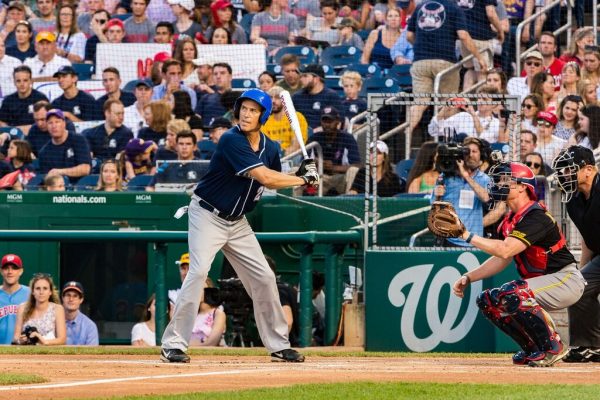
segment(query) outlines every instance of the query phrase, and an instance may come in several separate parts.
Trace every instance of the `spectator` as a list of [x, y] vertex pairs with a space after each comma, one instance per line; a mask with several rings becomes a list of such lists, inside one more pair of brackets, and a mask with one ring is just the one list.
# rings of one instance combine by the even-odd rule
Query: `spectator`
[[84, 290], [81, 283], [74, 281], [69, 281], [62, 287], [62, 302], [64, 306], [66, 325], [66, 345], [78, 345], [97, 346], [99, 342], [98, 328], [92, 320], [80, 311], [80, 307], [84, 300]]
[[[439, 0], [439, 2], [425, 2], [418, 5], [413, 14], [417, 15], [429, 12], [435, 13], [441, 5], [445, 10], [445, 18], [438, 21], [430, 21], [427, 17], [419, 18], [409, 18], [407, 28], [407, 39], [413, 45], [414, 53], [414, 59], [411, 69], [413, 92], [417, 94], [426, 93], [432, 93], [435, 76], [441, 71], [451, 66], [456, 62], [455, 47], [456, 40], [460, 40], [469, 51], [478, 60], [481, 70], [486, 71], [488, 66], [484, 58], [479, 53], [466, 29], [466, 24], [464, 14], [454, 3], [447, 0]], [[442, 81], [439, 88], [439, 93], [457, 93], [459, 85], [459, 71], [457, 70], [453, 73], [447, 74]], [[409, 118], [411, 132], [418, 125], [427, 106], [410, 106], [410, 114]]]
[[[320, 126], [321, 116], [325, 106], [331, 106], [337, 111], [342, 109], [340, 98], [336, 92], [332, 89], [325, 87], [324, 83], [325, 75], [322, 65], [316, 64], [311, 64], [304, 67], [302, 71], [301, 79], [303, 90], [294, 94], [292, 98], [297, 110], [304, 115], [307, 120], [309, 126], [314, 129]], [[345, 118], [342, 114], [341, 119]]]
[[[307, 23], [307, 19], [311, 18], [312, 19], [317, 17], [322, 14], [320, 11], [319, 2], [314, 0], [297, 0], [297, 1], [289, 3], [289, 12], [296, 16], [298, 23], [299, 29], [304, 29]], [[261, 4], [261, 2], [256, 2], [256, 4]], [[263, 11], [262, 9], [258, 11]]]
[[323, 153], [323, 174], [322, 179], [323, 193], [327, 195], [337, 195], [346, 193], [347, 180], [346, 174], [350, 167], [359, 167], [361, 162], [356, 141], [352, 135], [342, 131], [342, 117], [334, 107], [326, 106], [323, 110], [321, 118], [321, 122], [322, 132], [315, 133], [308, 139], [308, 143], [317, 142], [321, 146]]
[[228, 110], [222, 106], [221, 101], [222, 96], [227, 92], [231, 92], [233, 75], [231, 66], [226, 63], [215, 63], [213, 66], [213, 77], [215, 85], [214, 93], [208, 93], [201, 97], [197, 107], [194, 108], [197, 114], [201, 116], [203, 120], [211, 120], [209, 119], [223, 116]]
[[356, 33], [357, 29], [357, 24], [355, 20], [351, 18], [342, 18], [340, 22], [336, 26], [339, 31], [339, 35], [337, 43], [332, 44], [334, 45], [343, 46], [353, 46], [357, 48], [362, 51], [364, 48], [364, 42], [360, 36]]
[[37, 34], [35, 39], [37, 56], [25, 60], [24, 65], [28, 66], [32, 72], [33, 82], [54, 81], [54, 74], [62, 67], [71, 66], [71, 62], [64, 58], [57, 55], [56, 52], [56, 36], [50, 32], [41, 32]]
[[[50, 137], [46, 120], [47, 112], [53, 108], [47, 100], [40, 100], [33, 104], [33, 117], [34, 123], [29, 130], [29, 133], [26, 138], [30, 144], [33, 154], [39, 159], [39, 152], [44, 145], [50, 141]], [[66, 128], [69, 133], [75, 135], [76, 133], [75, 127], [72, 122], [67, 121]]]
[[195, 6], [194, 0], [168, 0], [172, 12], [176, 19], [174, 26], [175, 33], [178, 34], [180, 39], [186, 36], [194, 39], [198, 33], [202, 33], [202, 27], [196, 22], [192, 20], [191, 15]]
[[135, 82], [134, 95], [136, 99], [135, 103], [130, 106], [125, 108], [124, 113], [124, 125], [132, 130], [134, 137], [137, 137], [140, 129], [148, 126], [144, 118], [144, 108], [150, 103], [152, 95], [152, 84], [150, 80], [146, 79], [142, 79]]
[[156, 346], [156, 328], [155, 319], [156, 307], [155, 294], [152, 294], [146, 304], [144, 314], [142, 321], [134, 325], [131, 332], [131, 344], [134, 346]]
[[587, 79], [597, 87], [600, 83], [600, 51], [596, 48], [587, 48], [584, 53], [584, 60], [582, 72], [582, 77], [585, 81]]
[[85, 47], [87, 39], [84, 33], [79, 31], [76, 21], [76, 12], [74, 7], [69, 5], [60, 5], [56, 19], [57, 48], [56, 52], [58, 56], [66, 58], [72, 63], [82, 63], [85, 57]]
[[40, 17], [34, 17], [30, 19], [32, 29], [36, 32], [46, 31], [53, 32], [57, 32], [56, 25], [56, 20], [55, 13], [56, 9], [54, 1], [50, 0], [35, 0], [36, 5], [37, 13]]
[[[187, 253], [182, 254], [179, 260], [175, 261], [175, 263], [178, 267], [180, 278], [181, 283], [183, 283], [189, 271], [189, 267], [190, 259], [189, 253], [185, 252]], [[169, 308], [172, 310], [176, 303], [177, 298], [181, 290], [179, 287], [178, 289], [174, 289], [168, 290], [168, 297], [170, 304]]]
[[[77, 24], [80, 29], [88, 38], [96, 34], [97, 34], [95, 27], [96, 28], [93, 18], [98, 11], [102, 10], [109, 14], [115, 10], [111, 11], [107, 8], [105, 6], [104, 0], [87, 0], [87, 8], [83, 11], [80, 6], [78, 10]], [[108, 21], [108, 17], [105, 21]]]
[[123, 125], [124, 117], [124, 110], [123, 103], [115, 99], [110, 99], [105, 102], [103, 107], [104, 117], [104, 123], [85, 130], [82, 134], [87, 140], [93, 157], [97, 158], [101, 163], [108, 159], [114, 159], [118, 153], [122, 151], [130, 140], [133, 139], [133, 135], [132, 130]]
[[[209, 125], [204, 128], [209, 132], [209, 138], [214, 144], [218, 144], [221, 137], [224, 133], [232, 127], [231, 121], [225, 118], [219, 117], [220, 118], [215, 118], [210, 121]], [[262, 129], [264, 133], [264, 124]]]
[[558, 109], [558, 123], [556, 126], [553, 134], [562, 139], [568, 141], [571, 136], [574, 135], [578, 127], [578, 112], [583, 103], [581, 97], [574, 95], [568, 95], [562, 100]]
[[391, 54], [391, 49], [400, 37], [402, 33], [400, 22], [400, 10], [389, 8], [386, 13], [386, 24], [383, 28], [371, 31], [365, 45], [361, 59], [361, 64], [374, 64], [383, 69], [389, 69], [394, 63]]
[[544, 160], [553, 160], [562, 148], [566, 147], [567, 141], [558, 137], [553, 134], [558, 121], [557, 117], [552, 112], [540, 111], [537, 116], [537, 125], [538, 129], [537, 134], [537, 142], [535, 151], [541, 154]]
[[520, 133], [520, 161], [524, 162], [527, 154], [534, 152], [537, 144], [537, 135], [529, 130], [522, 129]]
[[138, 175], [144, 174], [149, 175], [155, 175], [156, 169], [152, 161], [153, 157], [153, 153], [157, 150], [157, 146], [152, 140], [145, 141], [139, 138], [130, 140], [120, 158], [125, 181], [129, 181]]
[[170, 101], [172, 93], [177, 90], [184, 90], [190, 95], [192, 106], [195, 110], [197, 105], [197, 97], [195, 92], [190, 88], [184, 84], [182, 84], [182, 66], [180, 62], [174, 59], [169, 59], [164, 61], [161, 68], [162, 83], [154, 87], [153, 92], [152, 100], [163, 100]]
[[165, 22], [172, 23], [176, 21], [176, 17], [174, 15], [167, 1], [163, 0], [150, 0], [146, 12], [150, 21], [157, 24], [161, 22]]
[[[35, 274], [29, 285], [31, 293], [27, 301], [19, 306], [13, 339], [14, 344], [26, 344], [29, 339], [37, 339], [40, 345], [61, 345], [66, 343], [66, 333], [65, 310], [62, 306], [52, 279], [49, 274]], [[36, 331], [31, 333], [27, 337], [23, 332], [28, 327], [35, 327]]]
[[598, 104], [597, 89], [598, 88], [597, 84], [587, 79], [582, 79], [578, 85], [578, 94], [582, 99], [583, 103], [586, 105], [590, 104], [591, 105]]
[[407, 30], [402, 30], [401, 28], [401, 32], [395, 43], [393, 45], [390, 51], [390, 56], [393, 61], [393, 64], [400, 65], [412, 64], [414, 57], [414, 50], [412, 44], [408, 40]]
[[18, 22], [26, 20], [26, 9], [23, 3], [19, 1], [10, 1], [6, 10], [6, 17], [2, 26], [0, 33], [0, 40], [4, 41], [5, 45], [9, 47], [16, 45], [15, 34], [14, 30]]
[[210, 37], [209, 38], [209, 44], [215, 44], [222, 45], [233, 44], [232, 42], [232, 38], [230, 32], [226, 29], [222, 27], [218, 27], [213, 30]]
[[201, 140], [203, 135], [202, 126], [203, 128], [203, 122], [201, 117], [195, 114], [191, 106], [191, 101], [188, 93], [182, 90], [173, 91], [172, 112], [174, 118], [183, 120], [187, 122], [191, 128], [191, 130], [196, 136], [197, 140]]
[[[505, 39], [502, 44], [501, 64], [502, 70], [506, 72], [509, 77], [514, 75], [512, 63], [516, 60], [516, 29], [519, 24], [532, 15], [536, 2], [535, 0], [525, 0], [521, 2], [513, 2], [506, 0], [504, 2], [510, 27], [507, 32]], [[521, 34], [521, 44], [528, 44], [531, 39], [531, 28], [529, 24], [525, 24]]]
[[428, 141], [422, 144], [417, 155], [413, 165], [408, 176], [406, 185], [408, 193], [424, 193], [431, 194], [438, 180], [440, 173], [436, 170], [435, 161], [437, 152], [438, 142]]
[[58, 78], [58, 83], [63, 92], [63, 94], [51, 102], [53, 108], [60, 109], [69, 120], [73, 122], [87, 121], [94, 120], [95, 114], [96, 101], [93, 96], [77, 88], [78, 75], [76, 71], [71, 65], [61, 67], [54, 75], [54, 78]]
[[116, 18], [112, 18], [107, 22], [106, 26], [106, 30], [105, 32], [107, 43], [123, 43], [126, 34], [124, 24], [120, 19]]
[[599, 147], [600, 143], [600, 107], [596, 105], [588, 105], [579, 111], [578, 115], [579, 129], [577, 133], [569, 139], [569, 145], [579, 145], [588, 148], [593, 151]]
[[[14, 68], [13, 73], [13, 79], [16, 92], [5, 97], [0, 108], [0, 126], [16, 126], [27, 132], [34, 122], [33, 113], [33, 105], [40, 100], [47, 100], [46, 96], [33, 88], [32, 79], [32, 70], [27, 66], [22, 65]], [[0, 140], [3, 144], [2, 136], [0, 134]]]
[[543, 57], [539, 51], [534, 50], [528, 53], [524, 61], [524, 70], [526, 75], [523, 77], [514, 77], [509, 80], [507, 86], [508, 94], [519, 96], [523, 102], [523, 99], [532, 91], [530, 91], [532, 84], [533, 77], [537, 74], [544, 71]]
[[118, 163], [114, 159], [110, 159], [104, 161], [101, 166], [97, 185], [95, 189], [96, 191], [111, 192], [118, 192], [123, 191], [123, 187], [122, 172]]
[[96, 52], [98, 43], [103, 42], [107, 42], [108, 40], [105, 34], [107, 25], [111, 15], [105, 9], [101, 9], [94, 12], [90, 24], [92, 35], [88, 37], [85, 50], [85, 62], [87, 63], [96, 64]]
[[[27, 21], [20, 21], [16, 24], [15, 31], [15, 39], [16, 43], [15, 45], [6, 47], [6, 54], [16, 58], [23, 62], [28, 58], [32, 58], [36, 56], [36, 51], [32, 42], [33, 32], [31, 24]], [[53, 15], [53, 25], [56, 23]], [[45, 2], [49, 0], [41, 0]]]
[[212, 37], [213, 32], [218, 28], [223, 27], [226, 31], [231, 33], [231, 43], [236, 44], [248, 44], [247, 36], [243, 28], [238, 24], [236, 22], [234, 15], [234, 5], [228, 0], [217, 0], [212, 3], [210, 7], [212, 14], [212, 23], [206, 32], [208, 37]]
[[33, 158], [33, 154], [31, 150], [31, 147], [27, 141], [23, 140], [12, 140], [9, 145], [7, 155], [5, 161], [8, 165], [11, 172], [19, 170], [22, 175], [22, 183], [26, 184], [29, 179], [29, 175], [34, 176], [35, 167], [32, 164]]
[[207, 93], [213, 93], [214, 89], [213, 66], [215, 62], [211, 57], [205, 55], [191, 61], [196, 67], [196, 71], [198, 83], [195, 88], [198, 93], [197, 97]]
[[585, 56], [585, 47], [594, 45], [594, 29], [591, 27], [582, 27], [575, 31], [572, 38], [567, 52], [563, 53], [560, 58], [565, 63], [573, 61], [577, 63], [579, 66], [583, 65], [583, 61]]
[[[281, 149], [286, 155], [298, 150], [300, 146], [283, 109], [283, 104], [280, 95], [284, 89], [278, 86], [275, 86], [267, 92], [271, 98], [272, 102], [272, 107], [271, 114], [262, 128], [262, 132], [275, 142], [279, 143]], [[308, 140], [308, 127], [306, 119], [300, 112], [296, 112], [304, 142]], [[216, 144], [219, 139], [213, 140]], [[211, 140], [212, 138], [212, 130], [211, 132]]]
[[273, 73], [269, 71], [263, 71], [258, 77], [259, 88], [264, 91], [267, 92], [273, 87], [274, 87], [277, 80], [276, 75]]
[[53, 192], [62, 192], [66, 191], [65, 182], [63, 176], [59, 175], [47, 175], [44, 179], [42, 187], [44, 191]]
[[570, 95], [578, 95], [578, 84], [581, 78], [581, 74], [579, 65], [574, 62], [569, 62], [564, 65], [561, 76], [562, 76], [560, 90], [557, 95], [557, 102], [560, 103], [566, 97]]
[[166, 127], [171, 118], [171, 107], [169, 103], [160, 100], [158, 101], [152, 101], [144, 107], [144, 117], [148, 126], [140, 129], [138, 133], [138, 138], [148, 141], [152, 141], [159, 146], [165, 145], [166, 133]]
[[224, 345], [224, 335], [226, 327], [226, 315], [222, 308], [218, 293], [218, 289], [214, 288], [209, 278], [207, 278], [206, 286], [204, 289], [204, 294], [199, 306], [199, 311], [194, 323], [189, 344], [191, 346], [220, 346]]
[[536, 152], [532, 152], [527, 154], [526, 153], [524, 164], [528, 166], [532, 171], [536, 177], [536, 183], [535, 192], [537, 199], [537, 201], [544, 205], [545, 205], [545, 179], [541, 178], [546, 176], [546, 167], [543, 158], [541, 154]]
[[46, 113], [46, 119], [51, 140], [39, 151], [39, 168], [40, 172], [50, 175], [67, 175], [72, 181], [76, 181], [80, 177], [90, 174], [91, 164], [90, 150], [86, 139], [81, 135], [69, 133], [66, 128], [66, 118], [63, 112], [58, 109], [52, 109]]
[[362, 86], [362, 78], [356, 71], [345, 71], [340, 78], [341, 85], [343, 86], [345, 98], [342, 103], [342, 109], [343, 113], [348, 120], [367, 110], [367, 102], [359, 96]]
[[492, 69], [487, 72], [485, 85], [492, 86], [496, 88], [500, 94], [508, 94], [507, 87], [507, 78], [506, 73], [499, 69]]
[[151, 43], [154, 41], [155, 31], [155, 25], [147, 18], [146, 11], [149, 1], [150, 0], [131, 0], [131, 7], [132, 15], [124, 21], [124, 29], [126, 33], [124, 41], [128, 43]]
[[167, 125], [167, 133], [166, 137], [165, 144], [159, 147], [156, 154], [156, 161], [165, 160], [177, 160], [176, 139], [178, 133], [185, 130], [190, 131], [191, 129], [188, 123], [181, 119], [171, 119]]
[[[560, 90], [561, 85], [562, 73], [565, 63], [561, 60], [555, 57], [558, 48], [555, 36], [552, 32], [542, 32], [537, 47], [543, 58], [543, 65], [546, 71], [554, 76], [556, 84], [556, 90]], [[526, 72], [522, 71], [522, 76], [524, 76]]]
[[286, 54], [280, 59], [281, 74], [284, 76], [276, 84], [286, 90], [292, 95], [301, 90], [302, 86], [300, 76], [300, 62], [297, 56], [293, 54]]
[[[456, 176], [445, 175], [443, 181], [436, 184], [431, 201], [441, 200], [451, 202], [454, 206], [458, 215], [470, 232], [480, 232], [479, 235], [483, 234], [483, 205], [488, 203], [490, 199], [487, 189], [490, 179], [480, 168], [485, 160], [482, 153], [483, 143], [478, 139], [469, 137], [464, 140], [463, 145], [470, 151], [464, 160], [456, 161]], [[465, 247], [470, 245], [460, 238], [448, 238], [441, 244], [446, 247]], [[438, 160], [440, 155], [438, 148]]]
[[17, 311], [20, 304], [26, 302], [30, 294], [30, 289], [26, 286], [20, 284], [19, 280], [23, 273], [23, 264], [21, 259], [18, 255], [12, 254], [5, 254], [1, 260], [1, 264], [2, 285], [0, 288], [0, 307], [3, 311], [2, 317], [0, 317], [0, 344], [5, 345], [10, 344], [13, 339], [17, 317]]
[[557, 94], [554, 90], [555, 83], [552, 75], [548, 73], [544, 72], [540, 72], [535, 75], [532, 80], [531, 85], [531, 93], [539, 95], [542, 99], [544, 104], [544, 111], [555, 113], [557, 109]]
[[335, 45], [339, 42], [340, 38], [339, 32], [337, 28], [342, 18], [338, 17], [339, 7], [339, 3], [335, 0], [320, 0], [320, 17], [312, 18], [308, 21], [304, 32], [304, 36], [315, 41], [323, 41], [327, 42], [331, 45]]
[[544, 110], [544, 106], [542, 98], [536, 94], [531, 94], [526, 96], [522, 102], [521, 107], [521, 129], [530, 131], [537, 134], [537, 113]]
[[198, 54], [197, 47], [193, 39], [186, 37], [177, 41], [177, 43], [173, 57], [173, 58], [181, 63], [182, 67], [182, 78], [184, 85], [194, 89], [200, 82], [196, 71], [196, 67], [193, 61], [198, 58]]
[[122, 83], [119, 70], [114, 67], [106, 67], [102, 73], [102, 84], [106, 92], [107, 93], [96, 100], [96, 112], [95, 119], [100, 120], [104, 119], [103, 111], [105, 103], [108, 99], [118, 100], [122, 103], [124, 107], [128, 107], [132, 105], [136, 102], [136, 96], [132, 93], [121, 90]]
[[370, 144], [371, 149], [376, 148], [375, 171], [375, 175], [372, 174], [371, 167], [368, 172], [366, 168], [361, 168], [354, 180], [348, 193], [351, 194], [358, 194], [365, 193], [366, 183], [366, 174], [370, 173], [369, 186], [369, 193], [373, 193], [373, 182], [377, 181], [377, 196], [382, 197], [391, 197], [405, 191], [405, 182], [400, 183], [400, 178], [396, 175], [391, 166], [389, 155], [389, 148], [385, 142], [379, 140]]
[[8, 95], [14, 93], [16, 89], [13, 80], [13, 72], [15, 68], [21, 65], [21, 61], [18, 59], [9, 55], [6, 55], [6, 48], [3, 42], [0, 41], [0, 98], [6, 97]]
[[154, 39], [154, 43], [171, 44], [173, 43], [174, 29], [172, 23], [165, 21], [161, 21], [157, 23], [155, 30]]
[[298, 21], [296, 16], [285, 11], [287, 4], [287, 0], [273, 0], [268, 10], [257, 13], [252, 21], [250, 37], [250, 42], [257, 44], [261, 44], [265, 46], [269, 55], [275, 54], [278, 49], [292, 43], [293, 45], [295, 36], [297, 36], [299, 29]]

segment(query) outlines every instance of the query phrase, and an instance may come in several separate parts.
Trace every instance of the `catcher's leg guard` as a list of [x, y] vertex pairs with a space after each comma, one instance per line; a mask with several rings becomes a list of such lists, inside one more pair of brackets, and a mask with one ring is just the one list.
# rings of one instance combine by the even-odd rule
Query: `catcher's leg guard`
[[514, 340], [522, 349], [513, 356], [513, 363], [521, 365], [529, 362], [528, 356], [533, 353], [538, 353], [539, 349], [534, 341], [517, 321], [512, 316], [505, 313], [500, 307], [500, 302], [498, 297], [500, 290], [497, 288], [481, 292], [476, 301], [483, 315], [502, 331]]

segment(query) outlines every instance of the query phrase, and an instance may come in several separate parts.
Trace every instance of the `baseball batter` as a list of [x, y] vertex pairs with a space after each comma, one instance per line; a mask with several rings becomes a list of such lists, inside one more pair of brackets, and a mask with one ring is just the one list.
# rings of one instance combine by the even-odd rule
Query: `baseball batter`
[[477, 304], [486, 318], [516, 341], [522, 349], [513, 356], [513, 363], [541, 367], [552, 366], [567, 354], [568, 348], [563, 344], [547, 311], [562, 309], [572, 305], [582, 296], [586, 282], [577, 268], [574, 257], [566, 247], [566, 241], [553, 217], [536, 201], [535, 188], [535, 175], [525, 164], [513, 162], [497, 164], [490, 169], [489, 175], [493, 182], [490, 188], [490, 194], [495, 201], [506, 201], [509, 212], [499, 227], [500, 240], [483, 238], [465, 230], [460, 236], [473, 246], [493, 255], [479, 267], [463, 275], [453, 286], [454, 294], [463, 298], [465, 288], [470, 283], [493, 276], [508, 266], [513, 258], [522, 279], [509, 282], [500, 287], [483, 291], [477, 298]]
[[563, 194], [562, 199], [566, 203], [569, 216], [583, 237], [581, 263], [582, 267], [581, 272], [587, 283], [585, 290], [580, 300], [569, 308], [569, 328], [571, 348], [569, 354], [565, 357], [564, 362], [600, 362], [600, 304], [597, 299], [600, 294], [600, 241], [597, 234], [600, 223], [600, 180], [593, 153], [590, 149], [580, 146], [572, 146], [561, 151], [553, 162], [553, 168], [558, 179], [558, 185]]
[[240, 123], [223, 134], [211, 159], [208, 172], [198, 183], [188, 209], [190, 267], [177, 300], [173, 316], [162, 338], [161, 360], [165, 362], [190, 362], [190, 357], [186, 353], [204, 285], [212, 262], [217, 252], [221, 249], [233, 266], [253, 301], [255, 317], [262, 342], [271, 354], [272, 361], [303, 362], [305, 357], [289, 347], [287, 323], [279, 299], [275, 276], [269, 267], [254, 233], [244, 215], [255, 207], [265, 188], [276, 189], [305, 185], [319, 185], [319, 177], [313, 160], [305, 160], [295, 176], [281, 173], [281, 167], [277, 145], [259, 130], [271, 114], [272, 103], [269, 95], [259, 89], [250, 89], [242, 94], [234, 106], [234, 115]]

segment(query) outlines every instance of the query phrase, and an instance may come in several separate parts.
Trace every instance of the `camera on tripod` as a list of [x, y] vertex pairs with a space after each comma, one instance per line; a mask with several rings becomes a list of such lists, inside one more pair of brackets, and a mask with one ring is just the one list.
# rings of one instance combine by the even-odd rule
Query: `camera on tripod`
[[237, 342], [241, 347], [245, 347], [245, 335], [247, 335], [246, 323], [250, 320], [253, 313], [253, 305], [252, 300], [248, 294], [239, 278], [230, 278], [228, 279], [220, 279], [218, 282], [220, 287], [219, 292], [220, 301], [222, 302], [226, 315], [231, 319], [231, 324], [232, 332], [230, 341], [228, 343], [229, 346], [234, 346]]

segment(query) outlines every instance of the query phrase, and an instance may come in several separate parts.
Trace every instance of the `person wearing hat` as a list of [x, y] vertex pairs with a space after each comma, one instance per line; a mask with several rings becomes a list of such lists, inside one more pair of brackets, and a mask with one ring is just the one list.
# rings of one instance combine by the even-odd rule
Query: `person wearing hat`
[[[288, 120], [285, 113], [280, 95], [284, 89], [279, 86], [274, 86], [267, 92], [271, 98], [273, 105], [272, 112], [269, 118], [263, 127], [263, 132], [272, 140], [278, 142], [282, 149], [286, 155], [298, 150], [300, 146]], [[300, 112], [296, 111], [304, 143], [308, 140], [308, 125], [305, 117]]]
[[87, 316], [81, 312], [80, 307], [84, 300], [84, 290], [82, 284], [76, 281], [69, 281], [63, 287], [61, 293], [62, 302], [65, 312], [67, 338], [66, 345], [78, 345], [95, 346], [99, 345], [99, 338], [98, 329], [95, 323]]
[[360, 167], [361, 161], [357, 143], [354, 137], [342, 130], [343, 122], [342, 116], [336, 108], [327, 105], [323, 109], [320, 120], [320, 126], [322, 130], [313, 134], [308, 140], [307, 144], [314, 142], [320, 143], [323, 153], [323, 193], [326, 195], [334, 195], [345, 194], [347, 190], [348, 178], [348, 171], [353, 167]]
[[[369, 193], [373, 193], [373, 182], [377, 181], [377, 196], [382, 197], [391, 197], [397, 194], [405, 192], [405, 182], [400, 180], [392, 168], [389, 155], [389, 148], [384, 141], [378, 140], [371, 143], [370, 148], [376, 150], [376, 159], [375, 163], [376, 171], [375, 176], [371, 175], [369, 182], [370, 186]], [[350, 187], [349, 194], [360, 194], [365, 193], [367, 168], [362, 168], [355, 177]]]
[[356, 33], [358, 24], [353, 18], [349, 17], [345, 17], [337, 24], [337, 28], [339, 31], [339, 37], [337, 43], [334, 45], [353, 46], [357, 48], [362, 51], [364, 48], [364, 42], [362, 38]]
[[[189, 270], [190, 257], [188, 252], [181, 254], [180, 259], [174, 262], [178, 266], [181, 283], [183, 283], [186, 277]], [[171, 304], [169, 308], [171, 311], [174, 307], [178, 296], [182, 288], [178, 288], [176, 289], [172, 289], [168, 290], [168, 298]]]
[[53, 108], [60, 109], [69, 120], [73, 122], [88, 121], [94, 120], [96, 116], [96, 101], [94, 97], [88, 93], [82, 91], [77, 88], [78, 75], [76, 71], [71, 65], [60, 67], [53, 76], [58, 79], [59, 87], [63, 90], [63, 94], [51, 102]]
[[50, 140], [39, 152], [39, 172], [50, 175], [59, 175], [68, 176], [72, 182], [76, 182], [81, 176], [89, 175], [91, 170], [91, 160], [90, 149], [87, 140], [81, 135], [69, 133], [66, 128], [66, 121], [67, 119], [61, 110], [53, 108], [46, 113], [46, 119]]
[[115, 99], [108, 99], [103, 106], [103, 116], [104, 122], [94, 127], [85, 130], [81, 133], [88, 141], [93, 157], [103, 162], [109, 159], [115, 159], [118, 153], [122, 151], [130, 139], [134, 138], [132, 130], [123, 125], [124, 119], [124, 107], [122, 101]]
[[[39, 91], [33, 88], [32, 76], [32, 72], [30, 68], [23, 65], [19, 65], [14, 68], [12, 72], [12, 78], [16, 88], [15, 92], [9, 95], [5, 96], [0, 109], [0, 126], [17, 126], [27, 133], [34, 122], [33, 109], [33, 105], [37, 102], [43, 100], [48, 101], [47, 97]], [[0, 142], [2, 141], [0, 136]]]
[[569, 321], [570, 353], [562, 360], [566, 362], [600, 362], [600, 304], [597, 299], [600, 294], [600, 242], [597, 232], [600, 221], [600, 178], [592, 150], [582, 146], [571, 146], [562, 150], [552, 163], [552, 168], [556, 175], [559, 188], [562, 194], [562, 202], [566, 204], [568, 214], [582, 236], [581, 273], [587, 282], [581, 299], [568, 309]]
[[54, 33], [45, 31], [37, 34], [35, 38], [35, 46], [37, 54], [36, 56], [25, 60], [24, 65], [27, 65], [31, 69], [34, 82], [55, 81], [55, 76], [54, 75], [61, 67], [71, 67], [71, 62], [65, 58], [61, 57], [56, 54], [56, 37]]
[[553, 134], [556, 126], [558, 122], [558, 118], [552, 113], [544, 111], [539, 111], [537, 117], [537, 141], [535, 151], [541, 154], [544, 160], [553, 160], [563, 148], [567, 146], [567, 141], [558, 137]]
[[13, 338], [17, 315], [18, 306], [23, 303], [29, 298], [30, 292], [29, 286], [19, 284], [19, 280], [23, 273], [23, 263], [20, 257], [15, 254], [7, 254], [2, 257], [0, 264], [0, 272], [2, 276], [2, 285], [0, 288], [0, 310], [3, 310], [0, 314], [0, 345], [9, 345]]
[[26, 20], [27, 10], [25, 6], [22, 2], [18, 1], [10, 1], [6, 10], [6, 19], [0, 31], [0, 40], [3, 40], [6, 46], [7, 47], [11, 47], [16, 45], [15, 27], [21, 21]]
[[124, 27], [126, 34], [124, 41], [128, 43], [152, 43], [154, 40], [155, 30], [155, 26], [149, 19], [146, 14], [146, 10], [149, 2], [148, 0], [131, 0], [131, 9], [132, 15], [124, 21]]
[[318, 64], [309, 64], [301, 69], [301, 84], [303, 89], [292, 96], [292, 99], [297, 111], [304, 115], [309, 125], [312, 129], [319, 128], [322, 114], [325, 106], [329, 106], [342, 111], [341, 99], [335, 90], [326, 87], [324, 83], [325, 73], [322, 66]]
[[152, 155], [159, 147], [151, 140], [145, 140], [138, 138], [134, 138], [129, 141], [126, 146], [124, 152], [124, 168], [122, 168], [126, 181], [133, 179], [137, 175], [145, 174], [152, 175], [157, 171], [152, 161]]
[[125, 108], [124, 113], [124, 120], [123, 124], [127, 127], [132, 130], [134, 137], [137, 137], [139, 130], [144, 127], [148, 126], [143, 116], [143, 109], [149, 104], [152, 99], [152, 90], [153, 86], [151, 81], [148, 79], [141, 79], [136, 81], [134, 88], [134, 94], [136, 101], [131, 105]]
[[105, 34], [107, 39], [107, 43], [123, 43], [126, 34], [124, 24], [121, 20], [117, 18], [113, 18], [108, 21], [106, 25], [106, 30]]
[[210, 38], [217, 27], [222, 27], [231, 33], [231, 40], [233, 44], [248, 44], [247, 36], [243, 28], [236, 22], [235, 17], [234, 7], [230, 0], [215, 0], [210, 6], [211, 11], [213, 18], [213, 24], [208, 29], [205, 37]]
[[544, 72], [545, 68], [543, 62], [543, 56], [539, 51], [535, 50], [528, 53], [523, 63], [523, 69], [525, 72], [525, 76], [521, 77], [514, 77], [509, 80], [507, 86], [507, 90], [510, 95], [515, 95], [520, 97], [520, 101], [522, 102], [526, 96], [530, 94], [532, 78], [538, 73]]
[[199, 83], [195, 89], [200, 93], [214, 93], [214, 89], [213, 66], [217, 61], [211, 56], [205, 54], [199, 55], [200, 56], [191, 62], [196, 66], [196, 72]]
[[204, 127], [204, 130], [208, 131], [210, 140], [215, 144], [219, 144], [218, 143], [221, 137], [227, 130], [231, 129], [232, 125], [231, 121], [226, 118], [220, 117], [215, 117], [210, 120], [207, 126]]
[[193, 20], [192, 21], [191, 15], [195, 6], [194, 0], [166, 0], [170, 6], [172, 11], [176, 18], [174, 25], [175, 34], [178, 34], [180, 38], [183, 36], [187, 36], [194, 39], [198, 33], [202, 33], [202, 26]]
[[[27, 138], [33, 153], [37, 157], [39, 157], [39, 152], [46, 144], [50, 139], [46, 118], [47, 112], [53, 108], [47, 100], [40, 100], [33, 104], [33, 116], [34, 124], [31, 125]], [[75, 135], [76, 131], [74, 124], [67, 120], [66, 128], [69, 133]]]

